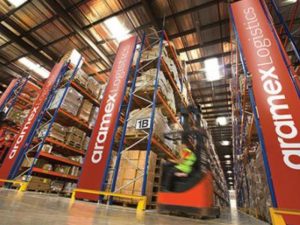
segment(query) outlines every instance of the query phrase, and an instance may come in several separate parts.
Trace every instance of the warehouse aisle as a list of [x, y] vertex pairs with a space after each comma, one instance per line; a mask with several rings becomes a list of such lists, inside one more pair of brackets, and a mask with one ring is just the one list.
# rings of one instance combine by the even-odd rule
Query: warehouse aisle
[[177, 225], [182, 224], [197, 225], [201, 224], [212, 225], [265, 225], [267, 224], [241, 213], [230, 213], [230, 211], [223, 212], [220, 219], [208, 220], [197, 220], [179, 217], [174, 217], [162, 215], [159, 215], [154, 211], [147, 212], [145, 216], [141, 215], [137, 217], [134, 210], [122, 207], [111, 207], [107, 210], [105, 206], [82, 202], [77, 202], [69, 211], [69, 199], [50, 195], [26, 192], [28, 193], [18, 194], [14, 191], [1, 189], [0, 192], [0, 224], [3, 225], [73, 225], [144, 225], [170, 225]]

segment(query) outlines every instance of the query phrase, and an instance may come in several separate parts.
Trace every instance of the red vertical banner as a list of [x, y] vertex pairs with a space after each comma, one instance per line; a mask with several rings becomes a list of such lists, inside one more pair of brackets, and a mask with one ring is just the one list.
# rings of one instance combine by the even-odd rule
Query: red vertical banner
[[[111, 148], [112, 141], [114, 140], [114, 132], [118, 123], [117, 119], [120, 112], [120, 109], [124, 99], [124, 93], [127, 85], [127, 81], [137, 40], [137, 37], [132, 37], [120, 43], [105, 92], [101, 104], [98, 116], [91, 138], [88, 149], [82, 169], [81, 175], [79, 180], [78, 187], [82, 189], [100, 190], [104, 181], [105, 173]], [[96, 200], [100, 197], [93, 195], [78, 193], [77, 197]]]
[[17, 79], [13, 79], [10, 83], [9, 85], [1, 96], [0, 99], [0, 108], [4, 107], [3, 106], [3, 104], [5, 104], [7, 98], [13, 90], [18, 81]]
[[[35, 101], [31, 110], [24, 122], [10, 149], [0, 169], [0, 179], [12, 179], [11, 174], [13, 169], [15, 170], [18, 168], [14, 168], [15, 163], [17, 160], [20, 154], [25, 154], [22, 150], [36, 120], [43, 108], [46, 100], [63, 66], [63, 62], [55, 65], [51, 72], [49, 77], [40, 92], [39, 97]], [[0, 183], [0, 185], [2, 184], [4, 183]]]
[[[262, 132], [264, 140], [266, 153], [270, 168], [273, 186], [278, 207], [288, 209], [300, 210], [300, 199], [299, 195], [300, 185], [300, 102], [295, 86], [291, 77], [295, 74], [294, 71], [290, 71], [284, 60], [286, 59], [290, 66], [290, 61], [285, 55], [284, 49], [280, 43], [275, 39], [277, 34], [273, 33], [273, 25], [269, 23], [262, 4], [259, 0], [243, 0], [231, 4], [233, 18], [245, 61], [248, 69], [252, 77], [252, 85]], [[291, 222], [287, 224], [300, 224]]]

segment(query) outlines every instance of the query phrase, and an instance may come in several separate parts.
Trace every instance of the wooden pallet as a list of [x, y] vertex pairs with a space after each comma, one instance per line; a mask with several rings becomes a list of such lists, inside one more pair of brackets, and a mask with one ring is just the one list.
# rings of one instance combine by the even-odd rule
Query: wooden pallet
[[49, 190], [44, 190], [30, 189], [25, 190], [27, 191], [39, 193], [51, 193], [51, 191]]
[[81, 144], [79, 144], [70, 140], [71, 141], [66, 141], [65, 144], [75, 148], [79, 150], [81, 150], [81, 146], [82, 148]]
[[53, 139], [53, 140], [61, 143], [65, 143], [65, 140], [62, 140], [57, 138], [50, 135], [48, 135], [48, 138]]
[[[146, 87], [146, 89], [142, 89], [137, 91], [136, 94], [137, 95], [141, 96], [146, 99], [150, 101], [154, 100], [153, 99], [154, 88], [152, 87]], [[165, 101], [169, 107], [173, 114], [177, 114], [176, 113], [172, 108], [169, 103], [167, 98], [163, 93], [161, 90], [160, 86], [158, 89], [160, 92], [162, 97]], [[140, 104], [141, 105], [146, 107], [149, 103], [147, 102], [145, 102], [145, 105], [141, 104], [143, 101], [138, 98], [137, 100]], [[162, 111], [164, 115], [168, 115], [168, 111], [164, 108], [166, 107], [162, 107]], [[159, 101], [159, 99], [157, 103], [161, 103]]]

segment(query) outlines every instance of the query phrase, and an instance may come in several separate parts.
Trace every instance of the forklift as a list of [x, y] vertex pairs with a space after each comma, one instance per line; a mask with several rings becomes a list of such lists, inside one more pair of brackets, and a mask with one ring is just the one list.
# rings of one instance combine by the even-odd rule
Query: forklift
[[[165, 138], [173, 141], [176, 143], [180, 142], [186, 145], [191, 149], [195, 149], [193, 151], [197, 158], [196, 162], [195, 162], [191, 173], [186, 176], [174, 176], [171, 190], [163, 190], [161, 187], [158, 194], [157, 202], [158, 212], [162, 214], [169, 214], [181, 216], [185, 216], [203, 219], [208, 218], [220, 218], [220, 208], [215, 206], [214, 205], [214, 196], [213, 179], [212, 174], [209, 168], [209, 164], [207, 154], [205, 147], [205, 138], [207, 138], [206, 132], [201, 125], [201, 111], [200, 106], [189, 106], [186, 108], [181, 107], [181, 113], [180, 117], [183, 130], [176, 130], [165, 134]], [[190, 117], [194, 117], [192, 121]], [[168, 168], [166, 166], [163, 170]]]

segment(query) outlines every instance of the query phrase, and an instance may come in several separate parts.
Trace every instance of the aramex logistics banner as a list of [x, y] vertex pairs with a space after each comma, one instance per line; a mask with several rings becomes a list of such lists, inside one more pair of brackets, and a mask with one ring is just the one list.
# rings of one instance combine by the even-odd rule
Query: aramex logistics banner
[[[23, 150], [28, 137], [31, 130], [36, 128], [33, 127], [35, 122], [45, 103], [46, 98], [48, 97], [49, 93], [53, 86], [62, 68], [63, 63], [58, 63], [60, 64], [56, 64], [51, 73], [45, 84], [44, 84], [39, 96], [34, 103], [32, 108], [24, 123], [21, 128], [12, 145], [0, 169], [0, 179], [13, 179], [12, 174], [13, 170], [17, 171], [18, 169], [16, 163], [18, 157], [23, 158], [22, 154], [24, 154]], [[0, 186], [4, 183], [0, 182]]]
[[[276, 199], [279, 208], [300, 210], [300, 198], [299, 196], [300, 184], [300, 103], [298, 95], [288, 69], [284, 61], [284, 56], [281, 51], [284, 51], [281, 43], [277, 43], [275, 33], [272, 32], [272, 25], [269, 23], [262, 4], [259, 0], [244, 0], [231, 4], [232, 13], [235, 26], [247, 67], [252, 77], [253, 90], [267, 154]], [[298, 224], [292, 222], [289, 224]]]
[[[111, 145], [114, 139], [113, 138], [114, 132], [118, 123], [118, 117], [123, 100], [131, 63], [133, 57], [137, 39], [137, 37], [132, 37], [120, 43], [110, 76], [109, 81], [104, 93], [100, 108], [99, 113], [91, 138], [79, 181], [78, 188], [96, 190], [100, 190], [104, 181], [105, 171], [109, 158]], [[97, 200], [100, 196], [79, 193], [75, 196], [82, 198]]]

